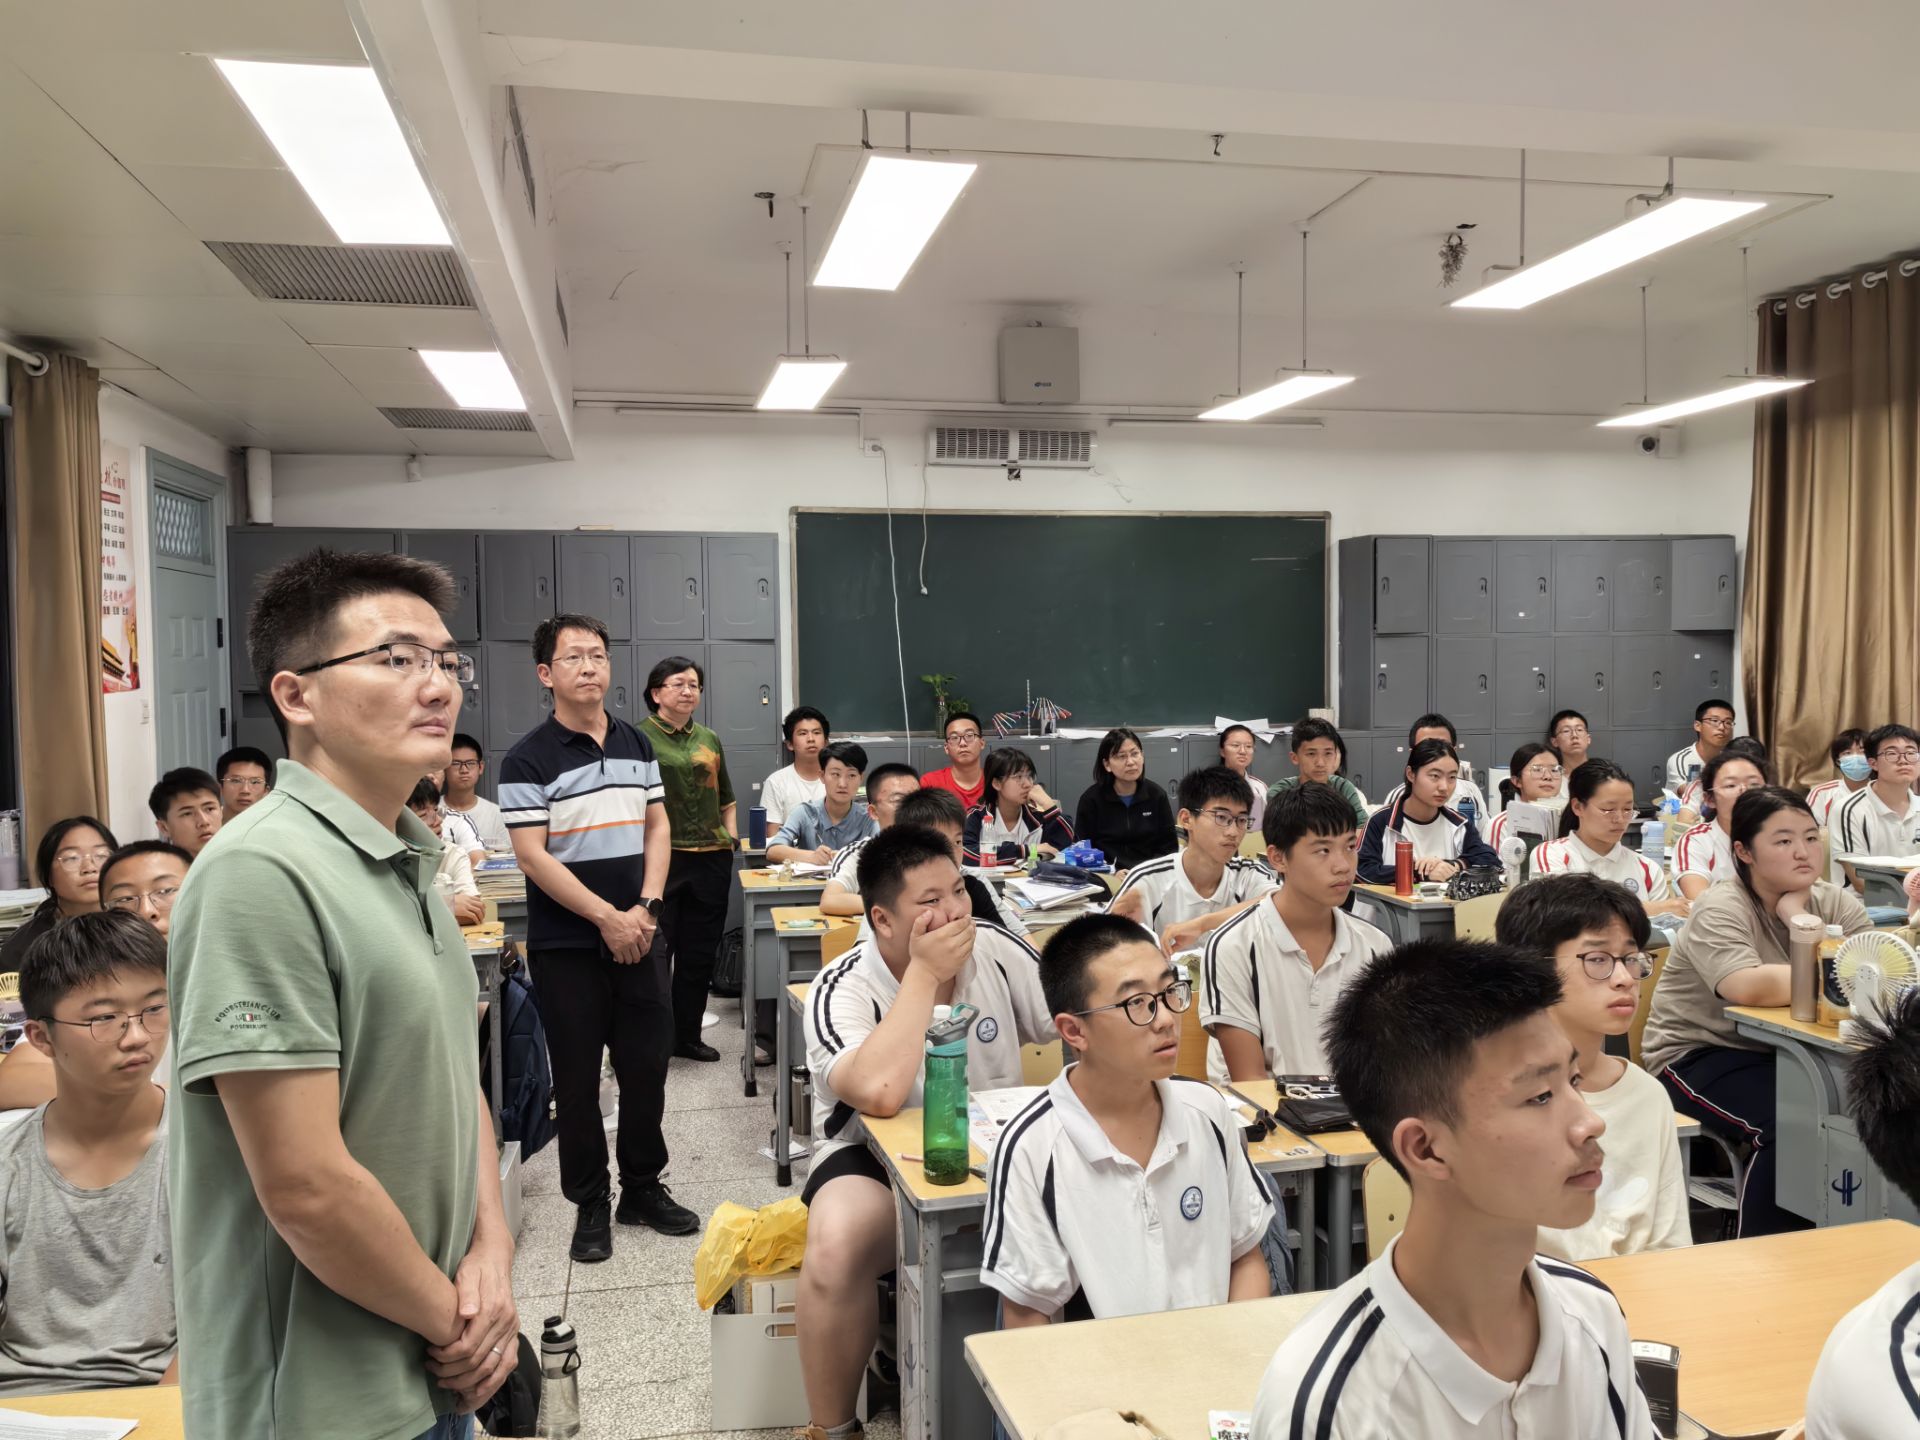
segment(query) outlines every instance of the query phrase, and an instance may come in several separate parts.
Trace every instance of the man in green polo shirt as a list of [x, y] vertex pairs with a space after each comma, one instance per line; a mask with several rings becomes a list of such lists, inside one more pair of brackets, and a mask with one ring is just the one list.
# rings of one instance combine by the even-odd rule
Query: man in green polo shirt
[[312, 551], [269, 575], [249, 619], [250, 657], [289, 750], [273, 791], [238, 816], [199, 856], [172, 914], [171, 981], [179, 1097], [170, 1126], [170, 1191], [186, 1432], [198, 1440], [466, 1440], [473, 1411], [497, 1389], [516, 1360], [518, 1324], [511, 1293], [512, 1242], [502, 1211], [494, 1137], [477, 1080], [475, 972], [456, 922], [432, 886], [440, 844], [405, 806], [419, 776], [446, 766], [470, 661], [456, 652], [442, 618], [455, 593], [443, 569], [409, 557]]

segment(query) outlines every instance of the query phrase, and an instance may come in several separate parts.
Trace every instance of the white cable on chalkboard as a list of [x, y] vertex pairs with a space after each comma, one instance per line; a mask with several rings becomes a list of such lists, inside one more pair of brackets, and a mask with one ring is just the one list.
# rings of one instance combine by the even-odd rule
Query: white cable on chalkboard
[[907, 694], [895, 555], [890, 486], [890, 460], [883, 444], [876, 440], [867, 440], [869, 452], [879, 454], [883, 464], [883, 495], [887, 518], [889, 570], [896, 634], [896, 654], [902, 703], [903, 730], [910, 735], [912, 729]]

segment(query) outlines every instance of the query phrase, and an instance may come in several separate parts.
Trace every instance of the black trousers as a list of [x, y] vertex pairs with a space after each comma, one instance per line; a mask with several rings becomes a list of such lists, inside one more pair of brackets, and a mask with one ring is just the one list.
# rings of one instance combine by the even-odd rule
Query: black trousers
[[636, 965], [617, 964], [603, 945], [595, 949], [542, 948], [530, 952], [530, 969], [550, 1052], [562, 1189], [568, 1200], [578, 1206], [611, 1199], [607, 1141], [599, 1104], [602, 1052], [610, 1049], [619, 1095], [617, 1158], [622, 1190], [658, 1180], [669, 1159], [662, 1131], [666, 1079], [673, 1041], [667, 962], [659, 945]]
[[700, 1041], [709, 988], [724, 927], [735, 858], [731, 851], [674, 851], [671, 857], [654, 953], [662, 954], [662, 941], [672, 963], [672, 1002], [675, 1043], [682, 1045]]
[[1775, 1054], [1712, 1046], [1695, 1049], [1669, 1063], [1660, 1076], [1677, 1110], [1700, 1121], [1703, 1127], [1734, 1141], [1750, 1141], [1754, 1147], [1745, 1176], [1737, 1177], [1738, 1213], [1737, 1235], [1741, 1238], [1812, 1228], [1810, 1222], [1777, 1205], [1775, 1184], [1777, 1168]]

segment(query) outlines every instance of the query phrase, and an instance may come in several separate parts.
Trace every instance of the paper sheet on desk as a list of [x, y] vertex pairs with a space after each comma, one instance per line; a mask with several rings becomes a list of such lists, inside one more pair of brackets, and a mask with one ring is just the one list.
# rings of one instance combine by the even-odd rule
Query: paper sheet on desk
[[1841, 855], [1836, 857], [1844, 862], [1904, 870], [1910, 870], [1920, 866], [1920, 856]]
[[138, 1421], [83, 1417], [52, 1417], [0, 1407], [0, 1440], [69, 1440], [121, 1440], [137, 1428]]
[[831, 864], [799, 861], [789, 862], [794, 879], [824, 878], [830, 872]]
[[1044, 1087], [1020, 1086], [974, 1093], [970, 1098], [969, 1109], [970, 1140], [990, 1159], [998, 1139], [1012, 1119], [1040, 1094]]

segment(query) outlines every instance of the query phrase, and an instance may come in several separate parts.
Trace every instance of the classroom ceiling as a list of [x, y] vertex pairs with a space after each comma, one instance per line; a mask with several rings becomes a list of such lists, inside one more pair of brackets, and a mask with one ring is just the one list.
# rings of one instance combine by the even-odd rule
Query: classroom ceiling
[[[800, 238], [795, 196], [810, 195], [817, 257], [858, 164], [862, 105], [876, 146], [898, 146], [911, 107], [915, 149], [963, 154], [982, 168], [898, 293], [810, 292], [813, 345], [851, 362], [835, 399], [984, 406], [996, 400], [994, 342], [1002, 326], [1038, 320], [1081, 328], [1084, 398], [1094, 406], [1193, 407], [1234, 386], [1234, 261], [1246, 263], [1246, 386], [1300, 360], [1300, 221], [1311, 221], [1308, 360], [1364, 376], [1326, 408], [1605, 414], [1640, 393], [1639, 284], [1648, 283], [1653, 391], [1679, 393], [1741, 364], [1743, 242], [1754, 296], [1920, 246], [1920, 122], [1902, 66], [1920, 38], [1920, 11], [1900, 0], [1850, 0], [1813, 17], [1801, 7], [1701, 0], [1686, 9], [1627, 0], [1602, 24], [1483, 0], [1404, 5], [1400, 20], [1224, 0], [1178, 19], [1144, 0], [1055, 0], [1043, 20], [1012, 0], [925, 9], [854, 0], [827, 11], [757, 0], [691, 7], [652, 0], [354, 0], [379, 35], [444, 12], [467, 25], [441, 52], [392, 44], [375, 54], [437, 192], [461, 135], [411, 111], [423, 80], [461, 72], [496, 103], [512, 84], [533, 157], [537, 251], [549, 250], [572, 336], [560, 357], [526, 338], [550, 301], [537, 281], [489, 285], [504, 264], [467, 213], [454, 228], [479, 293], [473, 309], [314, 305], [260, 300], [206, 247], [210, 241], [330, 244], [332, 235], [205, 57], [365, 60], [342, 0], [187, 0], [70, 6], [0, 1], [0, 329], [83, 353], [111, 380], [231, 443], [310, 451], [565, 454], [552, 433], [403, 431], [380, 408], [447, 405], [414, 349], [500, 347], [523, 380], [538, 371], [573, 396], [732, 403], [756, 393], [785, 339], [780, 241]], [[1736, 191], [1772, 202], [1748, 229], [1692, 244], [1518, 315], [1448, 311], [1436, 253], [1451, 227], [1472, 221], [1463, 290], [1517, 253], [1520, 145], [1528, 149], [1527, 254], [1536, 259], [1618, 221], [1630, 196], [1663, 185], [1671, 152], [1680, 186]], [[1848, 65], [1801, 64], [1819, 46], [1843, 43]]]

